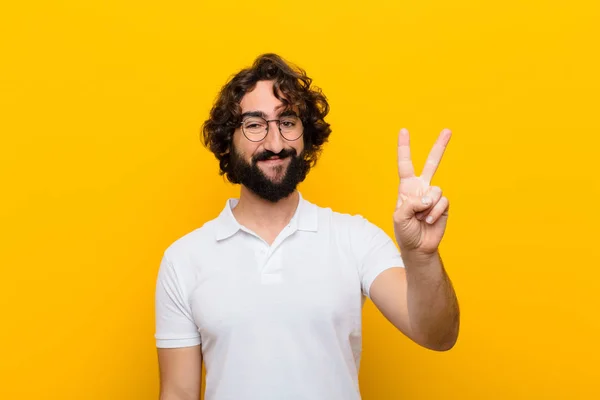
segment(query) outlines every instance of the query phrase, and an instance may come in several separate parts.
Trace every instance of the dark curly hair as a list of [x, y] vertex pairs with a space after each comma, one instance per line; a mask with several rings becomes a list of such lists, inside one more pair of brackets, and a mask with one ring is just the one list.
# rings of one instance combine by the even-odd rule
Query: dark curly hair
[[228, 180], [233, 183], [240, 183], [231, 169], [230, 155], [232, 151], [232, 139], [234, 132], [241, 122], [241, 110], [240, 103], [244, 95], [253, 89], [258, 81], [265, 80], [274, 80], [274, 96], [282, 102], [286, 108], [297, 107], [304, 127], [303, 139], [304, 143], [303, 157], [306, 164], [307, 170], [315, 165], [320, 154], [322, 145], [327, 141], [331, 131], [330, 125], [324, 120], [329, 111], [329, 106], [326, 98], [318, 87], [311, 87], [312, 79], [307, 76], [304, 70], [286, 61], [276, 54], [268, 53], [258, 56], [251, 67], [243, 69], [231, 78], [222, 88], [211, 111], [209, 117], [202, 126], [203, 143], [215, 156], [219, 160], [220, 174], [225, 174]]

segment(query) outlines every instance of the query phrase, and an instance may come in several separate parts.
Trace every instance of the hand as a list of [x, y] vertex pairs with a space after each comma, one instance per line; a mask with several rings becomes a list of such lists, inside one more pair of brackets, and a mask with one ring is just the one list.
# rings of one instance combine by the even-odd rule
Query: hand
[[451, 136], [451, 131], [447, 129], [443, 130], [429, 153], [426, 164], [420, 177], [415, 176], [414, 169], [411, 158], [409, 134], [406, 129], [402, 129], [399, 134], [398, 143], [398, 170], [400, 179], [397, 206], [393, 217], [395, 234], [398, 245], [403, 253], [416, 253], [424, 255], [431, 255], [437, 251], [445, 230], [448, 218], [449, 202], [447, 198], [442, 195], [442, 190], [438, 187], [429, 185], [438, 167]]

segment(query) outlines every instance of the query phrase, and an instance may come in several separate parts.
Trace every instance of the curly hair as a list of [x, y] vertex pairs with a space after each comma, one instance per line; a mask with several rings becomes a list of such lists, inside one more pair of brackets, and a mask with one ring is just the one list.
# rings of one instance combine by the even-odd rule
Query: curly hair
[[327, 142], [331, 131], [330, 124], [324, 120], [329, 111], [329, 106], [326, 98], [319, 88], [312, 86], [312, 79], [307, 76], [304, 70], [286, 61], [276, 54], [269, 53], [258, 56], [252, 66], [241, 70], [230, 79], [222, 88], [210, 112], [209, 118], [205, 121], [202, 127], [203, 143], [215, 156], [219, 160], [220, 174], [225, 175], [231, 183], [240, 183], [232, 170], [230, 160], [232, 148], [232, 140], [234, 132], [241, 122], [241, 111], [240, 102], [246, 93], [253, 90], [257, 82], [263, 80], [273, 80], [274, 96], [282, 102], [285, 108], [297, 107], [304, 127], [303, 139], [304, 143], [303, 157], [308, 169], [316, 165], [323, 144]]

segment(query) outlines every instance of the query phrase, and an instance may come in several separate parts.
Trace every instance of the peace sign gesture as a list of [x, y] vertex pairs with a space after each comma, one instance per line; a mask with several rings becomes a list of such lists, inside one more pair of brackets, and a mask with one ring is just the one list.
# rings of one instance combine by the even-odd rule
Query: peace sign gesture
[[420, 176], [416, 176], [411, 158], [409, 132], [403, 128], [398, 135], [398, 169], [400, 181], [399, 185], [397, 206], [394, 215], [394, 229], [397, 242], [403, 252], [416, 252], [424, 254], [431, 254], [436, 252], [445, 230], [448, 217], [449, 202], [447, 198], [443, 196], [441, 188], [429, 185], [440, 163], [451, 136], [451, 130], [443, 129], [429, 154], [425, 165]]

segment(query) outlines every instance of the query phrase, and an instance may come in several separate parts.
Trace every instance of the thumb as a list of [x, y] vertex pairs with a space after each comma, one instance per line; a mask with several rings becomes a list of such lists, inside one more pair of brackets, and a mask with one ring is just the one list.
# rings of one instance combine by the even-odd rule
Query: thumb
[[408, 196], [400, 194], [401, 203], [399, 208], [406, 219], [407, 218], [412, 218], [416, 214], [420, 212], [424, 211], [430, 208], [433, 200], [432, 197], [426, 194], [422, 196], [413, 196], [415, 195]]

